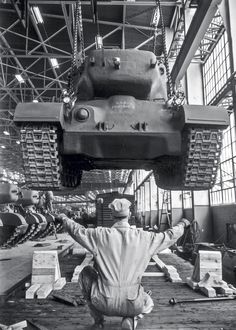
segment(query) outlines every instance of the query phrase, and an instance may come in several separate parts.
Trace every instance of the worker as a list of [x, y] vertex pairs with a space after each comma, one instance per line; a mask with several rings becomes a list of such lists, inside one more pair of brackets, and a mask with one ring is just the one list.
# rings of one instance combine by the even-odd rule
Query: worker
[[177, 240], [184, 232], [184, 228], [190, 224], [187, 219], [182, 219], [176, 226], [161, 233], [147, 232], [140, 228], [134, 228], [130, 227], [128, 220], [130, 213], [130, 203], [126, 198], [116, 199], [108, 206], [112, 212], [114, 223], [111, 228], [100, 227], [87, 229], [71, 220], [64, 214], [58, 215], [63, 223], [64, 227], [75, 240], [93, 254], [95, 263], [94, 267], [86, 266], [80, 274], [79, 280], [83, 294], [88, 303], [92, 317], [94, 318], [94, 328], [103, 328], [104, 315], [113, 316], [119, 316], [123, 317], [121, 325], [121, 329], [131, 329], [136, 328], [138, 320], [145, 314], [150, 313], [154, 305], [150, 295], [145, 292], [141, 284], [141, 280], [144, 272], [152, 256], [174, 244]]

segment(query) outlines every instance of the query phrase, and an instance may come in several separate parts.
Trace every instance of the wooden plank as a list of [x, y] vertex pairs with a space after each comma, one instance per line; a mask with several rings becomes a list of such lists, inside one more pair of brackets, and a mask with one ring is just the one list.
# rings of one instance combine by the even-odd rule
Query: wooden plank
[[40, 288], [41, 284], [33, 284], [35, 285], [31, 285], [27, 290], [25, 296], [26, 299], [34, 299], [36, 297], [36, 293], [39, 288]]
[[162, 272], [145, 272], [143, 275], [143, 277], [147, 276], [152, 277], [163, 277], [166, 275]]
[[56, 290], [61, 290], [63, 288], [66, 283], [66, 278], [64, 277], [62, 277], [58, 279], [53, 285], [53, 289]]
[[152, 256], [152, 258], [156, 263], [157, 267], [162, 270], [167, 277], [171, 282], [182, 282], [182, 280], [179, 275], [175, 267], [171, 265], [167, 265], [156, 255], [154, 256]]
[[153, 255], [155, 256], [152, 256], [152, 258], [155, 262], [157, 266], [160, 270], [163, 270], [164, 266], [165, 268], [165, 264], [157, 255]]
[[39, 299], [43, 299], [47, 298], [47, 297], [51, 292], [53, 289], [53, 285], [51, 284], [44, 284], [38, 289], [37, 294], [37, 298]]
[[72, 282], [78, 282], [79, 276], [79, 275], [84, 267], [88, 265], [93, 265], [93, 255], [91, 253], [87, 252], [85, 258], [81, 264], [75, 267], [71, 281]]
[[25, 320], [14, 324], [12, 324], [10, 325], [10, 329], [13, 330], [21, 330], [27, 328], [27, 323]]

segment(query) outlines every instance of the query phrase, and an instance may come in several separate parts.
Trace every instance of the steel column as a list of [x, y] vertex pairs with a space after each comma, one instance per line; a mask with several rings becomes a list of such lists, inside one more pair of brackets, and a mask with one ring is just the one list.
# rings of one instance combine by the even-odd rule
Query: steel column
[[180, 51], [178, 56], [172, 69], [171, 75], [173, 83], [177, 84], [183, 77], [187, 69], [199, 46], [200, 42], [203, 38], [206, 32], [208, 27], [212, 20], [217, 10], [218, 6], [221, 2], [221, 0], [205, 0], [199, 2], [199, 5], [193, 18]]

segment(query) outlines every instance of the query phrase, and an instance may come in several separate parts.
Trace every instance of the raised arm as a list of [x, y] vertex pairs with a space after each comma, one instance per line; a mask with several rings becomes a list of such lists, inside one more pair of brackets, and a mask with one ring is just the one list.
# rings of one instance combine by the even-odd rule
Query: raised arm
[[93, 229], [88, 229], [81, 225], [70, 219], [64, 214], [60, 214], [55, 217], [59, 220], [62, 221], [64, 229], [69, 233], [72, 238], [92, 253], [96, 253], [96, 247], [95, 230]]
[[188, 227], [190, 224], [189, 220], [182, 218], [179, 222], [179, 223], [172, 228], [160, 233], [151, 233], [152, 235], [150, 250], [152, 256], [153, 255], [160, 252], [165, 249], [171, 246], [182, 236], [184, 232], [184, 228]]

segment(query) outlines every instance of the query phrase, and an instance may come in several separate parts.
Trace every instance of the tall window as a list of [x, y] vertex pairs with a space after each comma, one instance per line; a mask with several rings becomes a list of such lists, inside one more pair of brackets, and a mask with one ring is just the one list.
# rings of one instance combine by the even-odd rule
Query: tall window
[[218, 171], [217, 176], [216, 183], [211, 192], [211, 203], [212, 205], [232, 203], [236, 202], [235, 197], [235, 188], [236, 184], [235, 180], [236, 164], [236, 149], [235, 126], [235, 120], [233, 112], [230, 116], [230, 126], [224, 131], [223, 138], [223, 147], [221, 157], [221, 162]]
[[204, 82], [205, 96], [205, 103], [210, 104], [216, 95], [223, 87], [226, 83], [231, 74], [230, 67], [229, 50], [228, 39], [226, 31], [224, 31], [210, 55], [206, 61], [203, 67]]
[[[218, 106], [222, 106], [228, 109], [232, 107], [232, 92], [228, 87], [228, 82], [231, 75], [229, 44], [227, 34], [224, 29], [218, 38], [218, 39], [215, 45], [203, 66], [203, 76], [204, 88], [205, 104], [217, 104]], [[230, 126], [223, 132], [223, 145], [219, 169], [217, 175], [216, 183], [210, 194], [211, 205], [215, 205], [231, 203], [235, 203], [235, 191], [236, 151], [235, 126], [235, 118], [233, 112], [230, 116]]]

